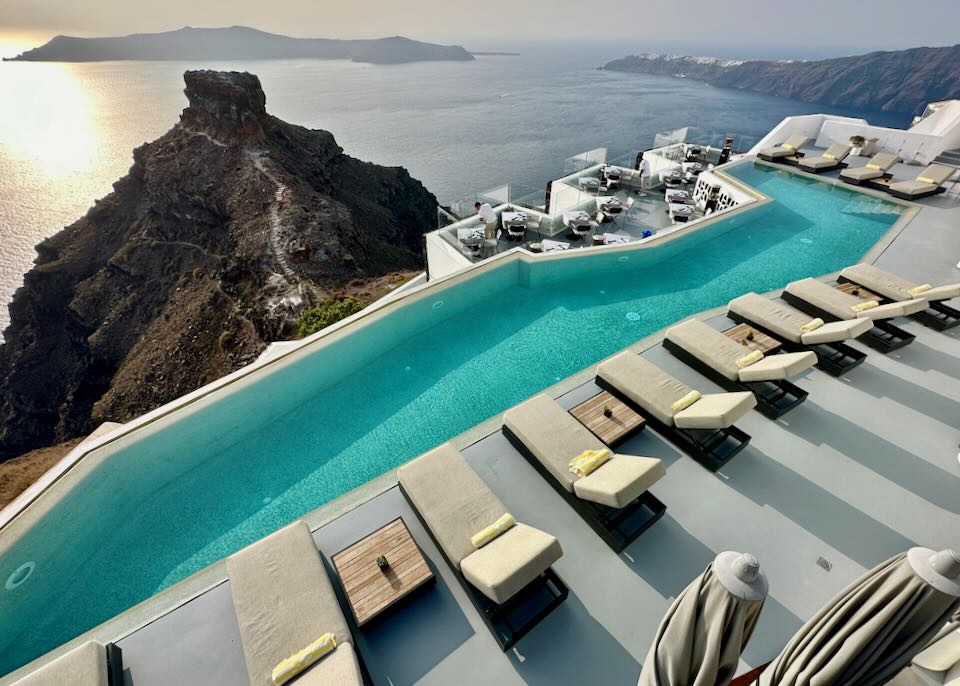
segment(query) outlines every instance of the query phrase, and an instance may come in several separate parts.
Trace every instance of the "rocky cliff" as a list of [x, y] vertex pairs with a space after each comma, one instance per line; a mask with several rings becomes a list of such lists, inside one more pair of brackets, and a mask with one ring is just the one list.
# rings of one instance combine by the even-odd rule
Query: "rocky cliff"
[[763, 61], [742, 61], [683, 56], [645, 55], [632, 56], [613, 61], [603, 66], [605, 70], [689, 77], [722, 87], [736, 88], [800, 100], [850, 108], [879, 110], [915, 114], [920, 112], [926, 103], [960, 97], [960, 45], [950, 47], [920, 48], [889, 52], [878, 52], [857, 56], [805, 62]]
[[135, 149], [131, 171], [81, 219], [38, 246], [38, 259], [10, 305], [11, 321], [0, 350], [0, 459], [87, 433], [104, 420], [126, 421], [254, 360], [267, 342], [289, 336], [301, 311], [349, 284], [354, 286], [391, 272], [419, 267], [421, 233], [435, 223], [436, 198], [402, 168], [385, 168], [345, 156], [331, 134], [288, 124], [268, 114], [259, 80], [250, 74], [201, 71], [185, 73], [187, 106], [178, 124], [159, 139]]

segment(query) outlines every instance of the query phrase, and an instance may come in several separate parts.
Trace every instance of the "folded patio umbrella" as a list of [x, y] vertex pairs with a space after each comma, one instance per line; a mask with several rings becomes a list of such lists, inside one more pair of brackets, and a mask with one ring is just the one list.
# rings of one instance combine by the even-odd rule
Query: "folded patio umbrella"
[[741, 654], [755, 627], [768, 590], [767, 578], [761, 573], [757, 559], [750, 555], [733, 552], [723, 552], [676, 599], [662, 620], [641, 672], [637, 686], [726, 686], [735, 674]]
[[761, 676], [759, 682], [761, 686], [877, 686], [889, 682], [940, 631], [960, 606], [960, 556], [950, 550], [937, 552], [924, 548], [914, 548], [877, 566], [843, 590], [803, 626]]

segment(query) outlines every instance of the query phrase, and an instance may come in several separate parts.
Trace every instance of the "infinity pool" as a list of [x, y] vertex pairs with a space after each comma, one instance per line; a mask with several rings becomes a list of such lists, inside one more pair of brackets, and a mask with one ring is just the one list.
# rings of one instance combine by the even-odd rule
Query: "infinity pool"
[[730, 172], [775, 200], [740, 214], [658, 248], [628, 252], [584, 251], [577, 259], [507, 264], [403, 307], [292, 364], [288, 364], [184, 413], [158, 430], [147, 430], [103, 449], [113, 451], [0, 557], [0, 674], [12, 670], [309, 511], [391, 469], [582, 368], [687, 315], [721, 305], [743, 292], [776, 289], [795, 279], [834, 271], [861, 258], [899, 219], [900, 206], [849, 190], [748, 162]]

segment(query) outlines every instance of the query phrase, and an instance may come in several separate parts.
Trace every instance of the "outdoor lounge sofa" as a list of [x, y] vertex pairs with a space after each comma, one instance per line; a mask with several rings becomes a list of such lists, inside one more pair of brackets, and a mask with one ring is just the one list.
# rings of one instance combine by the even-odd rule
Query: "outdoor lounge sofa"
[[504, 416], [503, 433], [524, 457], [584, 519], [615, 552], [620, 552], [662, 516], [667, 507], [647, 490], [667, 473], [659, 458], [616, 454], [588, 475], [580, 476], [570, 471], [570, 461], [585, 451], [605, 449], [604, 443], [548, 395], [541, 394], [507, 411]]
[[786, 380], [816, 365], [817, 359], [816, 354], [810, 351], [769, 355], [745, 367], [738, 363], [750, 350], [700, 320], [692, 319], [667, 329], [663, 344], [665, 349], [728, 391], [748, 391], [753, 393], [757, 400], [757, 410], [771, 419], [776, 419], [805, 400], [808, 393]]
[[872, 322], [868, 319], [828, 322], [811, 331], [804, 332], [802, 328], [811, 323], [811, 316], [785, 303], [772, 300], [751, 292], [732, 300], [728, 305], [728, 317], [738, 323], [746, 323], [765, 333], [783, 341], [785, 349], [795, 351], [812, 350], [818, 355], [817, 367], [837, 377], [862, 363], [867, 355], [846, 345], [842, 342], [857, 337], [872, 329]]
[[402, 491], [503, 650], [507, 651], [568, 596], [568, 589], [550, 566], [562, 556], [561, 545], [554, 536], [519, 522], [480, 548], [475, 548], [471, 541], [473, 536], [508, 512], [506, 507], [454, 447], [448, 442], [406, 464], [398, 470], [398, 480]]
[[905, 303], [919, 298], [927, 301], [927, 308], [908, 315], [927, 326], [942, 331], [960, 325], [960, 311], [945, 304], [945, 301], [960, 297], [960, 283], [950, 284], [927, 288], [891, 273], [884, 271], [870, 264], [861, 263], [843, 269], [838, 280], [857, 284], [881, 296], [885, 302]]
[[820, 173], [837, 169], [845, 166], [844, 160], [850, 153], [852, 146], [843, 144], [832, 144], [822, 155], [815, 157], [804, 157], [798, 163], [798, 167], [803, 170], [812, 173]]
[[794, 134], [778, 146], [770, 148], [766, 148], [758, 152], [758, 157], [764, 160], [771, 161], [776, 161], [783, 158], [795, 156], [800, 149], [809, 142], [809, 138], [801, 134]]
[[943, 192], [947, 189], [943, 186], [957, 170], [943, 165], [934, 164], [929, 166], [914, 179], [893, 183], [886, 189], [888, 193], [898, 198], [909, 200], [920, 199]]
[[310, 667], [293, 682], [298, 686], [322, 686], [330, 684], [363, 686], [362, 667], [355, 652], [350, 630], [307, 524], [297, 521], [229, 556], [226, 561], [229, 583], [240, 631], [241, 641], [251, 686], [272, 686], [271, 672], [278, 663], [309, 645], [326, 633], [334, 633], [337, 647]]
[[890, 319], [917, 313], [927, 308], [928, 302], [921, 298], [889, 303], [859, 311], [868, 301], [856, 295], [844, 292], [812, 277], [789, 283], [781, 296], [783, 300], [813, 317], [819, 317], [827, 321], [852, 320], [865, 317], [873, 322], [873, 327], [857, 339], [883, 353], [901, 348], [914, 340], [916, 336], [891, 324]]
[[81, 645], [15, 682], [14, 686], [124, 686], [122, 659], [122, 655], [119, 647], [112, 643], [105, 646], [97, 641], [90, 641]]
[[705, 394], [684, 409], [676, 410], [675, 404], [691, 394], [692, 389], [637, 354], [627, 351], [602, 362], [597, 370], [597, 381], [600, 386], [614, 393], [639, 410], [656, 431], [673, 442], [708, 469], [715, 472], [742, 450], [749, 442], [750, 436], [732, 425], [757, 404], [751, 392]]
[[839, 178], [843, 181], [855, 185], [870, 185], [869, 182], [873, 180], [891, 178], [889, 170], [900, 161], [899, 157], [891, 153], [878, 153], [865, 166], [845, 169], [841, 172]]

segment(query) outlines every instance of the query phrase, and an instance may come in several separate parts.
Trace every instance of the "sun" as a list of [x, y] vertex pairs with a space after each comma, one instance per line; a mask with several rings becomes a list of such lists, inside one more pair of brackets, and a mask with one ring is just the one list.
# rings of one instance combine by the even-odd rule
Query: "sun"
[[48, 176], [56, 178], [92, 170], [95, 166], [99, 136], [91, 99], [76, 78], [74, 64], [8, 62], [0, 64], [0, 91], [12, 96], [9, 103], [0, 107], [0, 150], [11, 157], [34, 163]]

